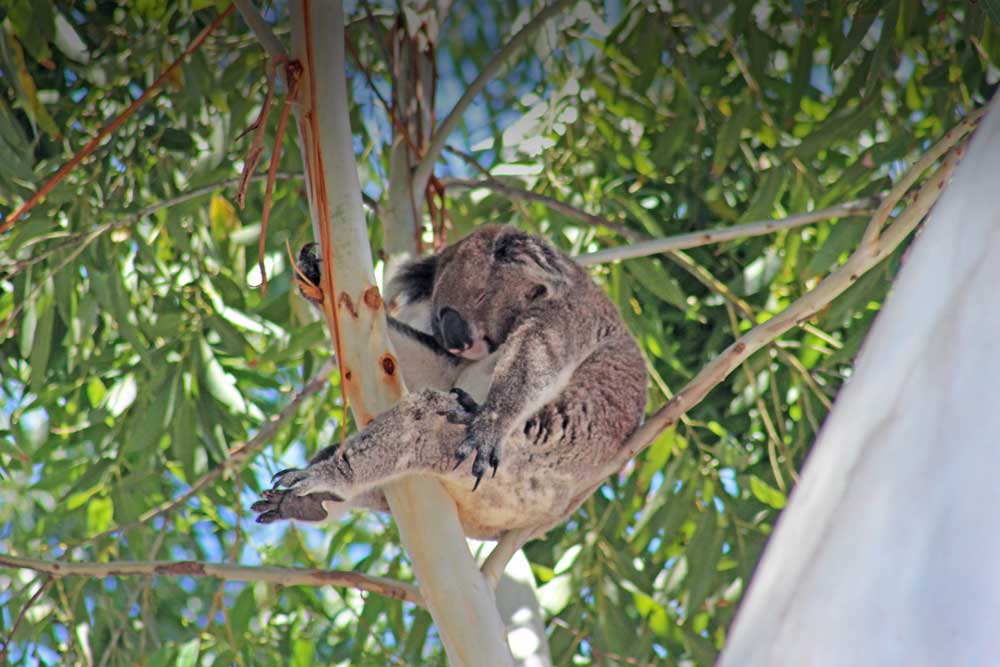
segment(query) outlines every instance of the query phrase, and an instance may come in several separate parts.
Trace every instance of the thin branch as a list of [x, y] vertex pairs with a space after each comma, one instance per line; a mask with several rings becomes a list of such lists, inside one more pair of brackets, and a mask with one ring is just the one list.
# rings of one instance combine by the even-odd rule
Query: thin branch
[[13, 624], [10, 632], [0, 652], [0, 664], [6, 664], [9, 649], [14, 640], [15, 635], [28, 610], [54, 581], [54, 577], [49, 576], [32, 595], [19, 612]]
[[498, 542], [483, 564], [480, 569], [491, 589], [495, 590], [498, 583], [507, 565], [511, 559], [521, 547], [536, 535], [541, 532], [534, 527], [511, 530], [503, 534]]
[[413, 183], [413, 191], [422, 192], [428, 183], [436, 162], [450, 134], [454, 130], [467, 107], [499, 71], [502, 67], [545, 23], [576, 0], [557, 0], [529, 20], [524, 27], [509, 40], [482, 69], [466, 89], [464, 93], [435, 131], [427, 150], [414, 172]]
[[764, 235], [803, 226], [824, 220], [867, 214], [878, 202], [878, 198], [872, 197], [845, 202], [825, 209], [788, 216], [784, 218], [749, 222], [718, 229], [685, 233], [662, 238], [645, 240], [626, 246], [604, 249], [599, 251], [578, 256], [577, 261], [586, 266], [626, 259], [642, 257], [674, 250], [685, 249], [745, 238]]
[[321, 390], [325, 387], [330, 376], [337, 367], [336, 359], [331, 357], [316, 374], [288, 403], [279, 413], [267, 421], [253, 437], [244, 444], [232, 448], [227, 459], [217, 465], [196, 481], [184, 493], [149, 510], [131, 522], [113, 527], [86, 539], [89, 542], [147, 523], [157, 517], [173, 511], [201, 492], [210, 484], [228, 470], [235, 469], [251, 456], [257, 453], [268, 442], [273, 439], [279, 427], [294, 416], [305, 399]]
[[233, 3], [264, 49], [272, 60], [288, 57], [284, 47], [275, 35], [270, 26], [264, 19], [250, 0], [233, 0]]
[[287, 586], [299, 585], [316, 586], [332, 585], [349, 587], [424, 606], [422, 595], [415, 586], [392, 579], [350, 571], [264, 566], [245, 566], [197, 561], [111, 561], [103, 563], [75, 563], [18, 557], [0, 554], [0, 567], [26, 569], [48, 574], [56, 578], [68, 576], [81, 576], [99, 578], [114, 576], [179, 576], [208, 577], [228, 581], [263, 582]]
[[872, 245], [877, 240], [883, 226], [889, 215], [906, 193], [921, 175], [952, 148], [963, 136], [974, 128], [985, 113], [988, 107], [984, 107], [970, 113], [958, 124], [949, 131], [932, 148], [922, 155], [892, 188], [879, 207], [866, 228], [862, 243], [866, 245]]
[[188, 46], [160, 75], [152, 84], [121, 113], [105, 126], [49, 179], [25, 202], [0, 224], [0, 234], [6, 232], [16, 221], [44, 199], [47, 194], [88, 156], [95, 151], [103, 140], [115, 131], [147, 101], [159, 93], [163, 82], [167, 80], [189, 55], [197, 51], [205, 40], [233, 11], [234, 7], [230, 5], [197, 35]]
[[548, 196], [510, 185], [490, 175], [481, 180], [474, 179], [444, 178], [440, 180], [446, 188], [462, 188], [466, 189], [481, 188], [486, 188], [514, 199], [541, 203], [548, 208], [590, 225], [611, 229], [627, 239], [636, 240], [642, 237], [626, 226], [603, 217], [589, 213]]
[[485, 188], [516, 199], [538, 202], [553, 210], [590, 225], [603, 227], [614, 230], [624, 237], [637, 242], [631, 244], [602, 250], [577, 256], [577, 261], [585, 266], [641, 257], [689, 248], [763, 235], [807, 225], [824, 220], [869, 214], [880, 200], [877, 196], [853, 200], [823, 209], [789, 216], [783, 218], [748, 222], [714, 230], [691, 232], [660, 238], [647, 238], [622, 224], [585, 211], [550, 197], [511, 185], [488, 175], [483, 179], [470, 179], [450, 178], [440, 179], [446, 187], [471, 188]]

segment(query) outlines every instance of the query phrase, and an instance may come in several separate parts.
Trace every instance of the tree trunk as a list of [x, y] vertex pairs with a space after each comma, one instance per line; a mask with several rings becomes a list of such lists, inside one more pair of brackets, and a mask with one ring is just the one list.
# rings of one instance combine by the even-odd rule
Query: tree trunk
[[[342, 337], [341, 366], [346, 376], [344, 391], [350, 398], [355, 419], [360, 425], [395, 402], [402, 387], [398, 371], [387, 371], [382, 359], [389, 349], [385, 331], [385, 317], [375, 284], [372, 259], [364, 222], [356, 163], [352, 147], [345, 76], [343, 15], [340, 3], [299, 0], [291, 4], [293, 55], [306, 69], [301, 88], [302, 111], [299, 124], [305, 161], [310, 178], [310, 207], [318, 239], [321, 225], [331, 225], [334, 254], [333, 276]], [[391, 484], [385, 490], [405, 547], [408, 551], [423, 594], [452, 665], [512, 665], [512, 660], [504, 638], [503, 627], [490, 591], [470, 555], [451, 499], [434, 479], [413, 477]], [[319, 190], [324, 188], [330, 219], [325, 218]], [[320, 156], [309, 154], [314, 141], [321, 147]], [[317, 76], [310, 84], [310, 63]]]
[[996, 195], [1000, 161], [1000, 115], [994, 105], [973, 138], [966, 156], [906, 258], [894, 291], [870, 332], [852, 378], [840, 395], [805, 467], [802, 479], [781, 519], [738, 614], [720, 663], [724, 667], [803, 665], [978, 665], [995, 663], [1000, 655], [1000, 575], [993, 556], [1000, 551], [1000, 535], [992, 519], [1000, 502], [998, 434], [1000, 430], [1000, 354], [996, 353], [1000, 324], [1000, 210]]

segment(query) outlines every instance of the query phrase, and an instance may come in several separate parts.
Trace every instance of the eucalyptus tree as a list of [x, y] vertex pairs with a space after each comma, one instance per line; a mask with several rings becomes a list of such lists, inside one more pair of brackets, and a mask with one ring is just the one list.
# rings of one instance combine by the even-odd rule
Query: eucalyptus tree
[[[342, 29], [313, 32], [314, 58], [344, 41], [345, 67], [310, 78], [297, 8], [312, 7], [311, 20], [330, 20], [315, 4], [190, 1], [170, 4], [7, 0], [0, 24], [0, 474], [0, 618], [9, 662], [112, 664], [459, 664], [467, 637], [454, 637], [440, 574], [476, 572], [451, 540], [442, 573], [421, 569], [421, 544], [434, 534], [431, 516], [405, 518], [403, 508], [448, 502], [418, 484], [395, 517], [361, 514], [325, 528], [257, 526], [246, 509], [273, 473], [362, 425], [366, 412], [345, 412], [344, 401], [371, 412], [387, 405], [367, 366], [348, 382], [334, 363], [328, 326], [302, 304], [287, 251], [315, 238], [325, 217], [352, 216], [354, 237], [330, 250], [370, 252], [334, 263], [374, 282], [401, 257], [453, 240], [482, 222], [505, 221], [544, 235], [579, 257], [620, 308], [647, 355], [651, 380], [648, 425], [633, 441], [635, 458], [616, 468], [570, 520], [524, 547], [545, 633], [510, 632], [513, 651], [557, 664], [712, 664], [774, 524], [927, 208], [954, 168], [954, 155], [1000, 78], [996, 3], [869, 2], [539, 3], [346, 4]], [[351, 140], [310, 139], [309, 95], [328, 96]], [[329, 190], [323, 214], [309, 147], [335, 145], [343, 160], [323, 162]], [[512, 539], [487, 569], [491, 581], [519, 541]], [[355, 346], [380, 344], [345, 331], [345, 360]], [[498, 653], [496, 624], [483, 632]], [[346, 96], [332, 86], [343, 71]]]

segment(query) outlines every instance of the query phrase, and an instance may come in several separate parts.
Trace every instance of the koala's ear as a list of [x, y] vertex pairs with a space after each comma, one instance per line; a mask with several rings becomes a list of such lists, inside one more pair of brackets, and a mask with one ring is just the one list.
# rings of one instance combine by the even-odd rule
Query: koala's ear
[[429, 256], [412, 260], [401, 266], [397, 273], [391, 280], [386, 292], [390, 298], [402, 298], [405, 302], [410, 303], [429, 300], [432, 294], [440, 257], [437, 253]]

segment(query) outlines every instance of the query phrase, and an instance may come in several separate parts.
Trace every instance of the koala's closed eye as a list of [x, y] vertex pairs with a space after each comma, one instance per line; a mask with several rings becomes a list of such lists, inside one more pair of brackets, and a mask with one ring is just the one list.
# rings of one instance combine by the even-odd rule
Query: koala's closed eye
[[546, 295], [548, 291], [547, 287], [544, 285], [535, 285], [529, 292], [527, 296], [528, 301], [534, 301]]

